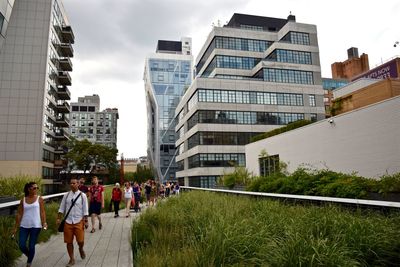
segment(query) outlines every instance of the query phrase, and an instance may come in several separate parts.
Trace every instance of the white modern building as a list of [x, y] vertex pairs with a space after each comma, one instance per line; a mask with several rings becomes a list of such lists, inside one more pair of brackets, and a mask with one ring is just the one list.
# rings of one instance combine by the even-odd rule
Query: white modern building
[[177, 168], [175, 158], [177, 152], [175, 148], [176, 135], [175, 130], [176, 123], [175, 114], [175, 109], [185, 91], [192, 82], [192, 65], [193, 59], [191, 50], [192, 44], [191, 38], [184, 37], [179, 41], [171, 41], [159, 40], [157, 46], [156, 53], [149, 55], [145, 62], [144, 76], [147, 108], [147, 140], [148, 142], [147, 147], [148, 159], [157, 179], [162, 182], [170, 180], [175, 181]]
[[[400, 122], [400, 95], [380, 102], [345, 113], [336, 116], [328, 119], [246, 145], [246, 168], [256, 176], [268, 174], [268, 170], [274, 170], [273, 166], [269, 166], [273, 161], [269, 158], [276, 158], [288, 164], [288, 171], [292, 172], [300, 166], [316, 169], [328, 169], [339, 172], [348, 173], [355, 172], [363, 177], [376, 178], [385, 174], [392, 174], [400, 172], [400, 125], [394, 122]], [[266, 152], [268, 156], [262, 154]]]
[[61, 0], [43, 0], [39, 1], [25, 0], [7, 1], [0, 1], [1, 23], [2, 28], [0, 42], [1, 47], [0, 56], [0, 175], [6, 177], [23, 174], [43, 177], [48, 185], [44, 190], [52, 190], [51, 185], [56, 183], [58, 169], [55, 163], [65, 151], [58, 144], [68, 139], [68, 115], [70, 108], [68, 101], [71, 95], [67, 87], [71, 85], [71, 78], [69, 74], [72, 69], [72, 64], [70, 59], [73, 55], [74, 34], [68, 20]]
[[284, 19], [238, 14], [234, 14], [228, 23], [222, 27], [214, 27], [205, 42], [196, 60], [196, 78], [186, 92], [176, 110], [178, 121], [176, 128], [179, 138], [176, 143], [179, 153], [176, 157], [179, 170], [177, 177], [181, 184], [200, 187], [212, 187], [219, 176], [226, 172], [232, 172], [235, 166], [245, 166], [245, 147], [253, 136], [285, 125], [291, 122], [304, 119], [317, 121], [325, 118], [322, 83], [316, 25], [297, 23], [293, 14]]
[[78, 102], [71, 103], [70, 126], [71, 137], [72, 136], [79, 140], [86, 139], [93, 143], [101, 144], [113, 148], [117, 148], [117, 130], [119, 115], [117, 108], [107, 108], [100, 112], [100, 97], [97, 95], [90, 96], [78, 97]]

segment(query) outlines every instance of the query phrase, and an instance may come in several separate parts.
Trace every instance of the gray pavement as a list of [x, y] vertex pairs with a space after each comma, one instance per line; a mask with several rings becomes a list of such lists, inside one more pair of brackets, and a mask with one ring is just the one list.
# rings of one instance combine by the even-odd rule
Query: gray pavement
[[[131, 222], [141, 214], [131, 211], [131, 217], [125, 218], [125, 210], [119, 210], [120, 217], [114, 218], [114, 213], [102, 213], [102, 230], [98, 230], [98, 222], [96, 219], [96, 229], [95, 233], [90, 233], [91, 227], [91, 223], [89, 218], [89, 227], [85, 232], [85, 242], [84, 249], [86, 253], [86, 257], [83, 261], [79, 255], [78, 246], [74, 240], [75, 267], [84, 266], [101, 266], [108, 267], [112, 266], [119, 267], [133, 267], [132, 252], [130, 243], [131, 237]], [[36, 245], [36, 250], [35, 257], [31, 267], [57, 267], [66, 266], [69, 260], [65, 243], [63, 241], [63, 234], [59, 233], [50, 238], [47, 242]], [[26, 256], [22, 255], [18, 260], [16, 266], [19, 267], [26, 267]], [[143, 204], [142, 211], [147, 207]]]

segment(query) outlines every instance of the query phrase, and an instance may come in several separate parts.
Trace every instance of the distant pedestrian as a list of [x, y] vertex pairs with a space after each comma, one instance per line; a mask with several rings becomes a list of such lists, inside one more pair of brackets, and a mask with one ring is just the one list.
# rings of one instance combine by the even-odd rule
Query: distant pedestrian
[[125, 182], [124, 196], [126, 209], [126, 217], [130, 217], [130, 208], [132, 200], [133, 195], [133, 191], [131, 186], [129, 182]]
[[148, 207], [151, 200], [151, 193], [152, 189], [151, 180], [148, 180], [145, 184], [144, 188], [146, 199], [146, 204]]
[[79, 185], [78, 190], [86, 194], [87, 196], [88, 194], [88, 192], [89, 188], [85, 185], [85, 178], [83, 177], [82, 176], [79, 180]]
[[140, 206], [141, 190], [140, 185], [136, 182], [135, 181], [133, 187], [134, 203], [134, 208], [135, 212], [137, 212], [141, 209]]
[[73, 240], [75, 236], [79, 249], [81, 259], [85, 259], [86, 255], [84, 249], [84, 227], [88, 228], [87, 227], [88, 223], [88, 202], [86, 194], [78, 190], [79, 185], [77, 179], [70, 179], [70, 185], [71, 191], [67, 192], [64, 196], [61, 202], [56, 223], [58, 225], [60, 224], [62, 216], [67, 214], [69, 215], [65, 218], [64, 233], [64, 243], [66, 243], [68, 253], [70, 260], [66, 266], [69, 267], [75, 265], [74, 253]]
[[[24, 191], [25, 197], [22, 198], [19, 205], [16, 217], [16, 221], [15, 226], [13, 230], [13, 235], [14, 237], [19, 227], [19, 247], [22, 253], [27, 256], [27, 262], [26, 266], [29, 267], [31, 266], [35, 253], [35, 245], [42, 227], [45, 231], [47, 228], [46, 217], [43, 198], [37, 194], [38, 190], [38, 186], [35, 182], [31, 182], [24, 185]], [[29, 237], [28, 248], [26, 244]]]
[[177, 194], [178, 195], [180, 191], [180, 187], [178, 181], [175, 186], [175, 194]]
[[165, 192], [165, 196], [168, 197], [170, 196], [171, 188], [170, 182], [168, 182], [166, 183]]
[[114, 218], [119, 217], [119, 207], [122, 196], [122, 192], [120, 188], [120, 184], [118, 183], [116, 183], [115, 186], [112, 191], [112, 199], [111, 199], [114, 205], [114, 211], [115, 213]]
[[103, 229], [102, 228], [102, 223], [100, 213], [101, 215], [101, 209], [104, 208], [104, 190], [103, 186], [99, 185], [97, 176], [93, 176], [92, 180], [92, 184], [89, 188], [89, 196], [90, 200], [89, 209], [89, 214], [91, 217], [92, 228], [91, 233], [95, 233], [95, 219], [97, 216], [99, 223], [99, 230]]

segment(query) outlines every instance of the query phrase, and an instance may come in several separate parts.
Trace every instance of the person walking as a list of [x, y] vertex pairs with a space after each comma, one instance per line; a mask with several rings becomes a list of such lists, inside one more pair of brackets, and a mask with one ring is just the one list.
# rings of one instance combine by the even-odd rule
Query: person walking
[[73, 178], [70, 181], [70, 186], [71, 190], [65, 194], [61, 202], [57, 217], [56, 224], [60, 225], [62, 216], [67, 214], [69, 215], [65, 218], [64, 233], [64, 243], [66, 243], [67, 250], [70, 260], [66, 266], [69, 267], [75, 265], [73, 241], [74, 235], [78, 245], [81, 259], [85, 259], [86, 255], [84, 249], [84, 227], [88, 228], [87, 227], [88, 223], [88, 202], [86, 194], [78, 190], [79, 183], [77, 179]]
[[79, 190], [87, 195], [88, 195], [88, 188], [85, 184], [85, 178], [83, 177], [82, 176], [79, 180], [79, 186], [78, 188]]
[[151, 200], [151, 192], [152, 188], [151, 181], [150, 178], [145, 184], [144, 188], [146, 199], [146, 206], [149, 206], [149, 204]]
[[[34, 182], [30, 182], [24, 185], [24, 191], [25, 197], [22, 198], [19, 205], [16, 217], [16, 221], [15, 226], [13, 230], [13, 235], [14, 237], [19, 227], [19, 247], [22, 253], [27, 256], [27, 262], [26, 266], [29, 267], [31, 266], [35, 253], [35, 246], [42, 227], [45, 231], [47, 228], [46, 217], [43, 198], [37, 194], [38, 190], [38, 185]], [[27, 248], [26, 244], [29, 238], [28, 246]]]
[[89, 214], [91, 217], [92, 228], [91, 233], [95, 233], [95, 219], [97, 216], [99, 223], [99, 230], [103, 229], [102, 228], [101, 215], [100, 217], [101, 211], [101, 209], [104, 208], [104, 187], [100, 185], [99, 185], [97, 176], [93, 176], [92, 181], [92, 186], [89, 187], [89, 196], [90, 200], [89, 209]]
[[116, 183], [115, 186], [112, 191], [112, 196], [111, 201], [113, 202], [114, 206], [114, 211], [115, 213], [114, 218], [119, 217], [119, 207], [122, 196], [122, 192], [120, 188], [120, 184], [118, 183]]
[[126, 217], [130, 217], [130, 208], [132, 200], [133, 192], [132, 188], [129, 181], [125, 183], [124, 195], [126, 210]]

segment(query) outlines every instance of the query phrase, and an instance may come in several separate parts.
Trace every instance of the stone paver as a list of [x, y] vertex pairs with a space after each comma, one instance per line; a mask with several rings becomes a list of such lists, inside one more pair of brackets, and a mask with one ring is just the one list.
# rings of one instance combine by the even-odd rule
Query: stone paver
[[[98, 267], [102, 266], [107, 267], [113, 266], [120, 267], [129, 267], [133, 266], [132, 253], [130, 241], [131, 239], [131, 222], [141, 214], [131, 211], [131, 217], [125, 218], [125, 210], [119, 210], [120, 217], [114, 218], [114, 213], [102, 213], [102, 230], [98, 230], [98, 222], [96, 219], [96, 233], [90, 233], [91, 227], [91, 222], [89, 218], [89, 228], [85, 230], [85, 242], [84, 249], [86, 253], [86, 259], [82, 260], [79, 255], [78, 244], [74, 241], [75, 266], [80, 267], [84, 266], [89, 267]], [[41, 243], [36, 245], [36, 250], [35, 257], [31, 267], [59, 267], [66, 266], [69, 260], [65, 243], [63, 241], [63, 234], [59, 233], [50, 238], [46, 243]], [[18, 260], [16, 266], [19, 267], [26, 267], [26, 256], [22, 255]], [[143, 204], [142, 212], [147, 208]]]

